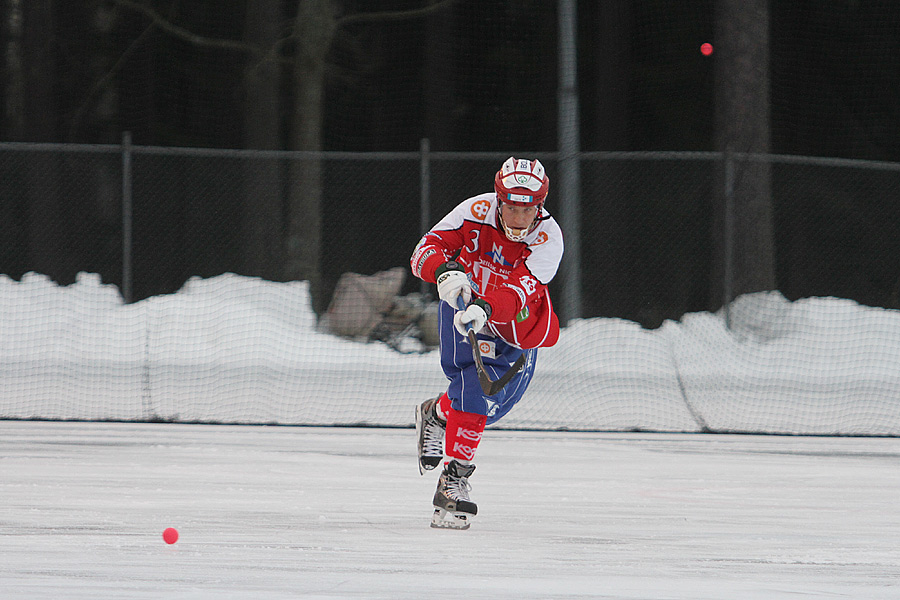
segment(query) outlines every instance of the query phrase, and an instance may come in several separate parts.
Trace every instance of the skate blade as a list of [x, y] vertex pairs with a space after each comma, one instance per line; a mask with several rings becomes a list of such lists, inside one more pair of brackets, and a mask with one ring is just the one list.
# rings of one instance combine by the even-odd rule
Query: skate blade
[[437, 528], [461, 530], [465, 530], [469, 528], [471, 523], [472, 515], [467, 513], [451, 512], [436, 507], [432, 517], [431, 528]]

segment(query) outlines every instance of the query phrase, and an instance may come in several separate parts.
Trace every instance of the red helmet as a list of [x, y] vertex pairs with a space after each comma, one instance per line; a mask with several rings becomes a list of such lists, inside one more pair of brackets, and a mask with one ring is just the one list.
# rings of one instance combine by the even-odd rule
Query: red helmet
[[[498, 200], [497, 217], [506, 235], [511, 241], [520, 242], [535, 228], [540, 220], [542, 207], [549, 190], [549, 179], [545, 172], [543, 165], [537, 160], [518, 159], [511, 157], [503, 163], [500, 170], [495, 175], [494, 187]], [[503, 203], [526, 207], [531, 206], [537, 207], [535, 218], [529, 227], [522, 229], [510, 228], [503, 222], [501, 208]]]
[[522, 206], [542, 205], [548, 193], [549, 187], [549, 180], [542, 165], [539, 160], [516, 159], [515, 157], [511, 157], [503, 163], [501, 169], [495, 174], [494, 188], [500, 201], [515, 204]]

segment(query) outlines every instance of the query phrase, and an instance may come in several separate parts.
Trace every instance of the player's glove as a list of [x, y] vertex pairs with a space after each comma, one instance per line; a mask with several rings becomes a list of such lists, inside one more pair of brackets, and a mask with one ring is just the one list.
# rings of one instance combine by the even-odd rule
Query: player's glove
[[480, 331], [485, 325], [491, 313], [491, 308], [489, 304], [481, 299], [477, 299], [464, 310], [457, 311], [454, 316], [454, 325], [461, 335], [466, 336], [470, 326], [476, 332]]
[[468, 304], [471, 299], [472, 292], [468, 277], [462, 267], [455, 261], [450, 261], [439, 266], [435, 272], [438, 292], [440, 299], [448, 303], [453, 307], [457, 307], [457, 298], [461, 296], [464, 302]]

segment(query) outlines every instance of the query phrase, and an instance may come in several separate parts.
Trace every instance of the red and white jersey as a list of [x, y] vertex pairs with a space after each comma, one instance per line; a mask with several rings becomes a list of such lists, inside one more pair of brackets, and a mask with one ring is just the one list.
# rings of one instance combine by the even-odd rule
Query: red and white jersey
[[435, 269], [453, 258], [468, 272], [475, 296], [482, 298], [491, 305], [492, 311], [488, 326], [493, 333], [511, 344], [524, 349], [554, 345], [559, 337], [559, 322], [551, 303], [547, 286], [558, 270], [564, 247], [562, 233], [556, 221], [542, 208], [540, 221], [522, 242], [512, 242], [506, 237], [497, 221], [498, 200], [495, 193], [489, 192], [464, 200], [428, 232], [417, 245], [410, 262], [413, 274], [426, 281], [435, 283]]

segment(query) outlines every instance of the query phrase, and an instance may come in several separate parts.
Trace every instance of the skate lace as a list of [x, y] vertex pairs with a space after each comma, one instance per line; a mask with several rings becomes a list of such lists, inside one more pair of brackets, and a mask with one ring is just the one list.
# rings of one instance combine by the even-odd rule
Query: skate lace
[[443, 456], [443, 447], [444, 429], [433, 416], [429, 416], [425, 419], [423, 441], [423, 449], [426, 456]]
[[469, 492], [472, 488], [468, 482], [467, 478], [448, 476], [446, 480], [446, 487], [448, 496], [456, 500], [470, 501]]

